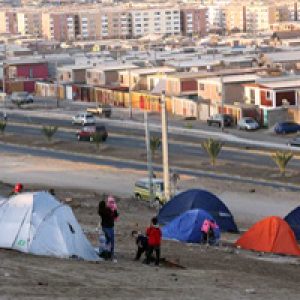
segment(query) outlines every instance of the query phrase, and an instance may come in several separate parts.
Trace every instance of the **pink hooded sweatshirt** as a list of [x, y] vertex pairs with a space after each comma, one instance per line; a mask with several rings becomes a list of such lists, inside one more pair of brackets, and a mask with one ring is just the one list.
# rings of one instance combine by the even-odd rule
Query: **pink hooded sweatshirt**
[[215, 229], [219, 228], [218, 227], [218, 225], [214, 222], [207, 219], [205, 219], [202, 225], [201, 230], [202, 231], [206, 233], [208, 233], [210, 228]]

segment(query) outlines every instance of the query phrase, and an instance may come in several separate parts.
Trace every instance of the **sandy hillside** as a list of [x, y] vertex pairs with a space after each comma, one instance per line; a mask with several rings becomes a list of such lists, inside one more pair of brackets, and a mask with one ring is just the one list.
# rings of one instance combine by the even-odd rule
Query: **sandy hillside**
[[[121, 216], [116, 226], [117, 236], [117, 263], [107, 262], [94, 263], [33, 256], [6, 250], [0, 250], [0, 299], [174, 299], [284, 299], [299, 299], [300, 289], [300, 268], [298, 259], [273, 256], [261, 256], [253, 253], [237, 251], [230, 247], [208, 248], [204, 246], [190, 246], [174, 242], [164, 242], [162, 248], [162, 256], [179, 264], [182, 268], [163, 265], [158, 268], [132, 261], [135, 247], [129, 232], [136, 227], [144, 228], [155, 212], [144, 204], [129, 198], [117, 199]], [[68, 200], [82, 226], [86, 230], [91, 241], [97, 244], [97, 233], [96, 229], [98, 222], [96, 208], [101, 195], [83, 191], [56, 189], [58, 198], [63, 201]], [[1, 192], [9, 193], [10, 187], [1, 184]], [[235, 235], [227, 238], [235, 240]]]

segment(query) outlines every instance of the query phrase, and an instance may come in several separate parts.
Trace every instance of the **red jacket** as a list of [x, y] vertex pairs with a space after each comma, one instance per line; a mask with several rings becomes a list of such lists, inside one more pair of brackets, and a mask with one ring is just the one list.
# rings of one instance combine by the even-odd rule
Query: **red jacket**
[[146, 233], [146, 234], [148, 238], [148, 245], [151, 246], [160, 246], [161, 242], [162, 232], [161, 234], [161, 229], [159, 227], [151, 226], [147, 228]]

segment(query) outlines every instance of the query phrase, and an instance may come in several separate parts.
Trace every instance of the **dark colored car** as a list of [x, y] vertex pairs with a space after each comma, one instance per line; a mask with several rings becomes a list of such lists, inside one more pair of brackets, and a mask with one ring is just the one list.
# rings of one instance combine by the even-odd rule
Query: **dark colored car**
[[79, 130], [78, 130], [76, 134], [79, 141], [91, 141], [91, 143], [94, 139], [94, 135], [97, 133], [99, 134], [102, 140], [102, 141], [106, 141], [108, 134], [106, 129], [104, 125], [99, 125], [95, 126], [84, 126]]
[[276, 124], [274, 128], [274, 132], [277, 134], [281, 134], [296, 133], [298, 131], [300, 131], [300, 125], [297, 123], [290, 121], [288, 122], [280, 122]]
[[207, 119], [207, 123], [209, 126], [214, 125], [218, 125], [220, 128], [222, 125], [222, 120], [224, 120], [224, 126], [227, 127], [232, 126], [234, 121], [231, 115], [224, 114], [217, 114], [212, 116]]

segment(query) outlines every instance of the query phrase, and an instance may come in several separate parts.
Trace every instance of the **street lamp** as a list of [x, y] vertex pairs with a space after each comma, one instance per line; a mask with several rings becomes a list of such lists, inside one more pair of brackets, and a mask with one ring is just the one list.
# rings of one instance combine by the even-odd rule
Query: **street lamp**
[[168, 148], [168, 123], [166, 107], [165, 92], [164, 90], [161, 94], [161, 104], [162, 124], [162, 139], [163, 169], [164, 189], [164, 194], [167, 202], [170, 198], [170, 180], [169, 169]]
[[133, 118], [132, 109], [132, 89], [131, 74], [131, 70], [132, 69], [128, 68], [129, 84], [129, 118], [131, 119]]

